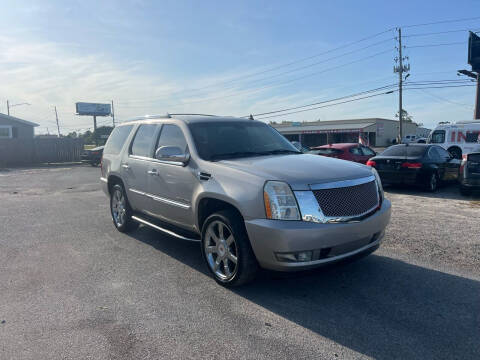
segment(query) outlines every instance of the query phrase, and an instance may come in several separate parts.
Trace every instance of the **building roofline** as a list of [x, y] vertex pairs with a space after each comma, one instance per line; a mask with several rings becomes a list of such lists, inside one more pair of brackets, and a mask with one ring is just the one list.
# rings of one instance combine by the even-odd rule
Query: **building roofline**
[[39, 125], [39, 124], [25, 120], [15, 117], [1, 113], [0, 114], [0, 118], [7, 120], [14, 121], [27, 125], [29, 125], [33, 127], [38, 127]]

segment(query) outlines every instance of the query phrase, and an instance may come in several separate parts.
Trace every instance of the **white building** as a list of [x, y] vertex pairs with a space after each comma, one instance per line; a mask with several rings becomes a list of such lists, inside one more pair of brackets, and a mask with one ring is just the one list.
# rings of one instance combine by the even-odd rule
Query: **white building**
[[[279, 124], [270, 124], [291, 141], [298, 141], [304, 145], [309, 147], [322, 145], [332, 143], [358, 142], [361, 135], [371, 146], [383, 147], [391, 145], [393, 140], [398, 136], [399, 130], [399, 121], [380, 118], [368, 118], [364, 119], [334, 120], [326, 121], [304, 122], [286, 122]], [[420, 135], [428, 134], [431, 130], [418, 127], [416, 123], [410, 122], [404, 122], [403, 135], [411, 134]]]

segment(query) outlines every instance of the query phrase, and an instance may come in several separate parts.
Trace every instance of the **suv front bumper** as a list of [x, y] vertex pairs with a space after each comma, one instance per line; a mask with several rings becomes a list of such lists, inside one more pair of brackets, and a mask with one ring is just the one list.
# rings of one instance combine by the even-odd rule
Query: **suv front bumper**
[[[254, 252], [261, 267], [274, 270], [285, 271], [303, 270], [316, 267], [324, 264], [338, 261], [376, 248], [381, 242], [391, 214], [391, 202], [385, 198], [381, 208], [371, 216], [359, 222], [343, 223], [329, 223], [325, 224], [301, 221], [289, 221], [262, 219], [249, 220], [245, 221], [247, 232]], [[278, 254], [306, 252], [312, 251], [312, 261], [293, 262], [279, 261]]]

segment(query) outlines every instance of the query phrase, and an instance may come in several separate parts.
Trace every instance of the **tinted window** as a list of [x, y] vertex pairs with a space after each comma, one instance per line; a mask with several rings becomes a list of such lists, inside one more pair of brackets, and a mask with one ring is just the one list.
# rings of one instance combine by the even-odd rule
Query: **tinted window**
[[445, 141], [445, 130], [436, 130], [431, 134], [430, 143], [444, 143]]
[[471, 143], [473, 143], [480, 142], [480, 132], [467, 132], [466, 137], [466, 142]]
[[420, 157], [425, 153], [426, 148], [425, 146], [421, 146], [409, 145], [410, 146], [402, 145], [395, 145], [388, 148], [383, 152], [380, 154], [383, 156], [399, 156]]
[[208, 160], [216, 160], [240, 157], [256, 156], [272, 154], [279, 154], [292, 153], [301, 154], [289, 141], [269, 125], [254, 121], [238, 121], [233, 120], [222, 122], [201, 122], [189, 124], [190, 129], [198, 152], [201, 158]]
[[133, 125], [126, 125], [124, 126], [119, 126], [114, 129], [110, 135], [106, 143], [104, 150], [104, 154], [119, 154], [126, 140], [129, 135]]
[[152, 157], [153, 145], [155, 133], [157, 128], [157, 124], [144, 124], [139, 126], [132, 144], [130, 153], [133, 155], [147, 157]]
[[441, 159], [446, 160], [450, 159], [452, 157], [449, 152], [444, 149], [440, 147], [435, 146], [435, 149], [438, 153]]
[[164, 146], [174, 146], [180, 148], [182, 152], [186, 152], [187, 144], [183, 133], [179, 127], [175, 125], [167, 124], [162, 126], [162, 128], [160, 137], [156, 148]]
[[314, 149], [310, 151], [309, 152], [309, 153], [321, 155], [335, 155], [342, 154], [343, 152], [342, 150], [334, 148], [322, 148], [320, 149]]
[[350, 153], [352, 153], [352, 154], [361, 156], [363, 155], [359, 147], [354, 147], [349, 149]]
[[476, 162], [480, 162], [480, 154], [469, 154], [468, 157], [468, 161]]
[[362, 147], [362, 151], [365, 156], [374, 156], [376, 155], [375, 151], [374, 151], [371, 149], [367, 147]]

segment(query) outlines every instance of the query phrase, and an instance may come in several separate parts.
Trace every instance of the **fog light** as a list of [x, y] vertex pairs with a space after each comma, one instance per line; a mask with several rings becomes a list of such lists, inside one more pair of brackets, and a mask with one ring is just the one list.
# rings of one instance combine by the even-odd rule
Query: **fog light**
[[312, 260], [313, 251], [302, 251], [304, 252], [288, 253], [276, 253], [277, 260], [283, 262], [307, 262]]
[[301, 252], [297, 253], [297, 260], [300, 262], [304, 262], [311, 261], [312, 259], [312, 251], [304, 251], [306, 252]]

